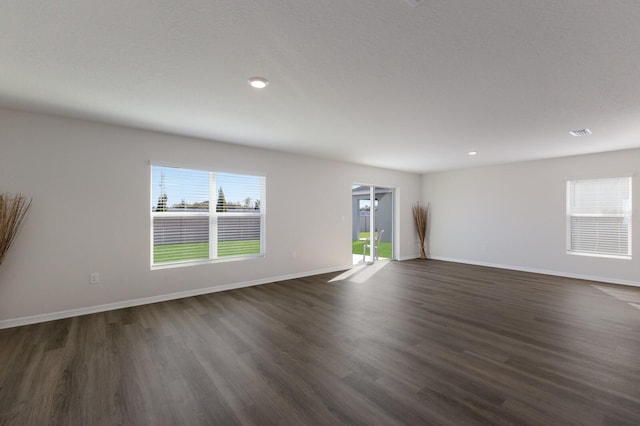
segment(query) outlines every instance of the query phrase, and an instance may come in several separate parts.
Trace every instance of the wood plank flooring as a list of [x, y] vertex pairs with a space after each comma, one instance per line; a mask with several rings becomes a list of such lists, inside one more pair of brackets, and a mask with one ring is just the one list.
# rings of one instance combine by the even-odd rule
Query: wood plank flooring
[[10, 329], [0, 330], [0, 425], [139, 425], [318, 424], [391, 425], [395, 424], [640, 425], [640, 289], [549, 276], [443, 262], [417, 261], [379, 263], [350, 274], [328, 274]]

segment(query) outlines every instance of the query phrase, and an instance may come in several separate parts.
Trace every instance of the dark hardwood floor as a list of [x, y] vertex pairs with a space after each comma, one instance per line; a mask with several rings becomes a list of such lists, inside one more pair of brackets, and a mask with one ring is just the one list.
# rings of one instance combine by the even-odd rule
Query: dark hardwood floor
[[335, 273], [10, 329], [0, 330], [0, 423], [4, 425], [59, 425], [362, 424], [393, 424], [640, 425], [640, 289], [548, 276], [443, 262], [418, 260], [373, 265], [340, 280]]

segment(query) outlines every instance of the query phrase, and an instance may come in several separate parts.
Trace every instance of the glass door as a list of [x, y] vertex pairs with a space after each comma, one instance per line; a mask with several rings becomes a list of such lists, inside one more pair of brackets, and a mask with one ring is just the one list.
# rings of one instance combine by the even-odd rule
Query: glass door
[[371, 263], [381, 259], [393, 259], [394, 192], [393, 188], [376, 187], [367, 185], [352, 185], [352, 192], [353, 220], [352, 243], [353, 263]]

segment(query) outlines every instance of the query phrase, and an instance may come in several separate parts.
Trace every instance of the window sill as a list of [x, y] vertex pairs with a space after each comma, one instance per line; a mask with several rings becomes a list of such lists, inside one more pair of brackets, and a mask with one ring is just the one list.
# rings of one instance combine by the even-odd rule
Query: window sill
[[149, 268], [153, 271], [158, 270], [171, 269], [176, 268], [193, 266], [223, 263], [263, 258], [265, 257], [264, 253], [259, 255], [253, 255], [237, 256], [214, 259], [208, 259], [188, 261], [179, 261], [170, 263], [154, 264]]
[[608, 258], [610, 259], [631, 260], [632, 256], [628, 256], [614, 255], [607, 254], [593, 253], [583, 252], [567, 251], [566, 254], [571, 255], [590, 257]]

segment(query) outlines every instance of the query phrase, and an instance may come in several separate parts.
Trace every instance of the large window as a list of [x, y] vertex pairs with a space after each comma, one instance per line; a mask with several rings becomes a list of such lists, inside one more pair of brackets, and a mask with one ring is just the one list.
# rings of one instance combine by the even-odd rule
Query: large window
[[265, 191], [265, 177], [244, 175], [152, 165], [151, 170], [151, 180], [152, 266], [189, 262], [259, 256], [264, 253]]
[[631, 177], [578, 180], [567, 181], [567, 253], [611, 257], [631, 258]]

